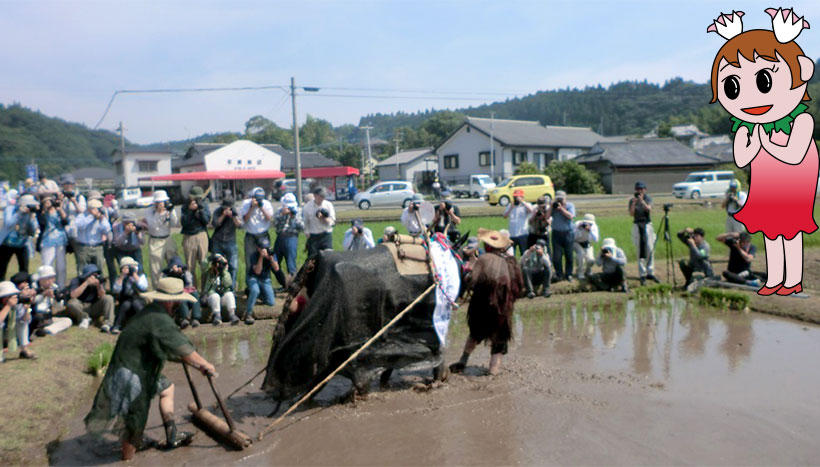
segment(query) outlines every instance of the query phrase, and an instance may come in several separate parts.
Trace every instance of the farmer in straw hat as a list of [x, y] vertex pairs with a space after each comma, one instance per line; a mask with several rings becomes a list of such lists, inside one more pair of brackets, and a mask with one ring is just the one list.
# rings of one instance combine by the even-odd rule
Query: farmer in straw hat
[[194, 302], [194, 297], [184, 292], [182, 280], [175, 278], [162, 278], [158, 283], [157, 291], [145, 292], [142, 297], [153, 301], [131, 320], [120, 336], [111, 358], [109, 367], [96, 395], [92, 409], [85, 419], [87, 430], [92, 433], [113, 432], [119, 435], [122, 442], [122, 460], [130, 460], [142, 443], [142, 435], [146, 424], [151, 399], [159, 393], [159, 408], [166, 434], [165, 448], [171, 449], [190, 443], [193, 434], [185, 432], [177, 432], [174, 416], [174, 385], [160, 373], [166, 360], [182, 361], [198, 369], [204, 374], [215, 374], [215, 367], [199, 355], [189, 340], [180, 331], [172, 317], [179, 302]]
[[511, 244], [509, 236], [495, 231], [479, 228], [478, 239], [485, 244], [485, 253], [477, 258], [466, 280], [467, 286], [473, 290], [468, 312], [468, 324], [470, 332], [460, 360], [450, 366], [451, 371], [457, 373], [463, 371], [472, 352], [479, 343], [485, 340], [491, 340], [491, 355], [489, 367], [489, 374], [494, 375], [500, 371], [501, 359], [502, 355], [507, 353], [507, 343], [512, 337], [511, 326], [513, 306], [523, 287], [522, 274], [513, 256], [505, 253]]

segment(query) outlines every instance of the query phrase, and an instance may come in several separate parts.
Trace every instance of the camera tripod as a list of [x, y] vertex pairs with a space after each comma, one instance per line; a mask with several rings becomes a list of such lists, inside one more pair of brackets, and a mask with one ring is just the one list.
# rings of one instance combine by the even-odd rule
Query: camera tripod
[[656, 237], [652, 246], [649, 257], [653, 256], [657, 248], [657, 244], [662, 234], [665, 246], [665, 262], [667, 270], [667, 282], [672, 282], [673, 287], [677, 288], [676, 277], [674, 271], [674, 263], [673, 248], [670, 228], [669, 225], [669, 211], [672, 206], [671, 204], [665, 204], [663, 207], [664, 211], [664, 215], [656, 233]]

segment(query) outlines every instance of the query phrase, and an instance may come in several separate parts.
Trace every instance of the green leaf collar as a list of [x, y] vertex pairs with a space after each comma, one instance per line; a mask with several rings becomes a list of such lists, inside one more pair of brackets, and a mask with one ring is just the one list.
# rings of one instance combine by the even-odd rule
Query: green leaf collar
[[[807, 111], [808, 107], [804, 104], [801, 103], [789, 114], [773, 122], [762, 124], [763, 129], [766, 134], [771, 135], [773, 130], [782, 132], [788, 135], [791, 131], [791, 124], [798, 115]], [[733, 122], [732, 133], [734, 133], [742, 126], [746, 126], [750, 134], [753, 132], [755, 124], [744, 121], [732, 115], [731, 120]]]

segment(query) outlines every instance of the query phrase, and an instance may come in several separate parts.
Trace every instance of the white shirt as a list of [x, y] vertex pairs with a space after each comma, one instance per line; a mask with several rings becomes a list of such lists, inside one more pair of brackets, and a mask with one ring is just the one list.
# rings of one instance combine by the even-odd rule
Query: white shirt
[[[597, 224], [594, 222], [580, 220], [575, 222], [574, 231], [574, 241], [578, 243], [584, 242], [595, 243], [599, 242], [599, 230]], [[588, 222], [591, 226], [589, 231], [581, 227], [581, 223]]]
[[[274, 213], [273, 205], [267, 200], [263, 200], [261, 209], [255, 207], [250, 216], [244, 223], [244, 228], [247, 232], [255, 235], [267, 232], [270, 228]], [[241, 218], [244, 219], [246, 215], [252, 207], [251, 203], [251, 199], [244, 200], [239, 212]]]
[[348, 229], [344, 234], [343, 245], [343, 250], [361, 250], [375, 247], [375, 243], [370, 229], [366, 227], [362, 227], [362, 231], [361, 235], [357, 236], [353, 234], [352, 228]]
[[147, 226], [147, 230], [150, 236], [163, 238], [170, 236], [171, 227], [177, 227], [179, 224], [179, 220], [175, 210], [166, 210], [161, 214], [157, 213], [153, 205], [146, 210], [145, 219]]
[[408, 231], [411, 236], [416, 236], [422, 233], [422, 227], [419, 223], [414, 213], [410, 211], [410, 207], [404, 209], [400, 219], [402, 224]]
[[509, 223], [509, 229], [510, 237], [517, 237], [526, 236], [529, 234], [528, 227], [528, 219], [533, 207], [528, 203], [523, 201], [517, 206], [511, 202], [507, 207], [504, 213], [504, 215], [508, 217]]
[[[312, 200], [304, 205], [302, 214], [305, 226], [306, 235], [315, 234], [331, 233], [336, 220], [334, 207], [331, 202], [325, 199], [319, 206]], [[326, 209], [329, 213], [329, 217], [320, 219], [315, 214], [321, 209]]]

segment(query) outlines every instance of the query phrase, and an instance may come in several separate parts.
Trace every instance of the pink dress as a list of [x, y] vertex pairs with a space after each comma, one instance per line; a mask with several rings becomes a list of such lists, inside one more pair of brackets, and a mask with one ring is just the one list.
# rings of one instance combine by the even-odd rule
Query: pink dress
[[[744, 224], [750, 233], [761, 232], [772, 241], [782, 234], [787, 241], [793, 239], [800, 231], [811, 235], [818, 227], [813, 218], [814, 204], [817, 189], [819, 164], [817, 147], [813, 139], [802, 162], [793, 165], [782, 162], [770, 154], [762, 147], [751, 163], [751, 178], [747, 201], [741, 210], [734, 215], [735, 219]], [[788, 141], [788, 135], [780, 131], [773, 133], [772, 142], [784, 146]]]

